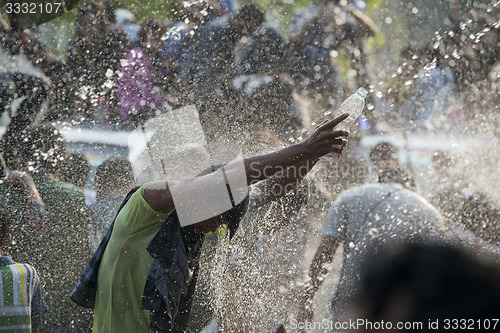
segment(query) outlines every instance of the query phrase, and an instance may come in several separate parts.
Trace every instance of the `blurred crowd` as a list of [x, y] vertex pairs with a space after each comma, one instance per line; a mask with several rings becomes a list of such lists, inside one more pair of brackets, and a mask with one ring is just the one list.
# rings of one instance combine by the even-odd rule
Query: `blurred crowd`
[[[67, 151], [67, 143], [54, 124], [64, 122], [88, 128], [132, 130], [157, 116], [183, 106], [195, 105], [208, 141], [233, 141], [242, 145], [245, 157], [266, 152], [299, 140], [358, 87], [370, 88], [364, 131], [375, 133], [404, 124], [413, 131], [423, 128], [446, 129], [480, 122], [498, 124], [500, 81], [500, 23], [486, 7], [462, 8], [460, 1], [448, 0], [450, 29], [420, 49], [405, 48], [401, 55], [401, 71], [379, 86], [371, 85], [365, 41], [378, 33], [377, 24], [366, 15], [361, 1], [317, 0], [294, 14], [287, 37], [266, 20], [265, 10], [250, 2], [239, 7], [231, 1], [194, 1], [172, 14], [170, 22], [153, 16], [141, 26], [134, 23], [132, 13], [114, 8], [110, 1], [87, 0], [76, 9], [75, 31], [68, 45], [66, 58], [56, 57], [34, 28], [28, 29], [20, 21], [0, 22], [0, 47], [11, 56], [24, 56], [43, 76], [14, 72], [0, 72], [0, 114], [7, 114], [9, 121], [0, 143], [0, 232], [10, 232], [12, 239], [2, 238], [7, 252], [16, 262], [29, 263], [38, 271], [43, 297], [31, 320], [32, 328], [47, 332], [88, 332], [92, 322], [92, 311], [78, 306], [67, 297], [108, 229], [128, 191], [137, 185], [128, 159], [111, 157], [98, 166], [91, 184], [96, 196], [86, 197], [90, 167], [85, 155]], [[454, 159], [444, 151], [433, 155], [433, 174], [429, 193], [421, 192], [412, 172], [399, 164], [397, 148], [386, 142], [373, 148], [369, 156], [360, 156], [359, 133], [355, 133], [341, 161], [326, 161], [289, 194], [273, 203], [257, 203], [250, 207], [235, 238], [238, 246], [219, 240], [208, 242], [201, 257], [200, 286], [214, 289], [194, 291], [195, 306], [190, 317], [190, 331], [200, 331], [213, 317], [227, 332], [270, 330], [291, 317], [312, 322], [314, 297], [322, 282], [323, 265], [332, 261], [338, 245], [343, 244], [345, 266], [332, 309], [339, 309], [353, 294], [357, 303], [363, 297], [380, 300], [375, 287], [352, 292], [361, 279], [359, 264], [371, 248], [394, 237], [401, 241], [444, 238], [499, 262], [500, 218], [498, 203], [484, 193], [467, 191], [467, 185], [452, 177]], [[311, 232], [310, 220], [319, 220], [326, 225], [306, 283], [301, 285], [306, 231]], [[338, 66], [341, 57], [356, 74], [352, 82], [347, 82]], [[420, 252], [431, 251], [417, 247], [402, 253], [418, 261]], [[365, 276], [367, 286], [382, 279], [375, 270]], [[371, 305], [358, 307], [379, 319], [384, 317]], [[449, 261], [457, 255], [441, 248], [435, 251]], [[377, 172], [373, 184], [367, 186], [369, 167]], [[219, 286], [216, 273], [232, 277]], [[213, 269], [224, 256], [228, 262], [226, 268]], [[340, 184], [337, 190], [327, 190], [326, 182]], [[257, 225], [260, 220], [273, 221], [267, 227]], [[389, 206], [378, 215], [380, 201]], [[326, 221], [322, 210], [331, 206]], [[219, 233], [206, 236], [219, 239]]]

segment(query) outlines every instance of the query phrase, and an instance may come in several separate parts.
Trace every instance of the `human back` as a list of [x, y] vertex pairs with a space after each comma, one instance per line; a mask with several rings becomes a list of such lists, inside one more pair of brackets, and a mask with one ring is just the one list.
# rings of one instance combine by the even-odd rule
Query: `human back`
[[345, 191], [339, 196], [330, 209], [328, 215], [323, 236], [330, 236], [340, 240], [344, 245], [344, 260], [340, 282], [332, 304], [334, 308], [338, 306], [337, 302], [347, 297], [352, 293], [359, 278], [359, 264], [367, 254], [375, 252], [382, 246], [396, 242], [409, 241], [407, 242], [419, 241], [438, 242], [444, 234], [444, 229], [442, 217], [437, 210], [418, 194], [394, 183], [378, 183], [361, 186]]

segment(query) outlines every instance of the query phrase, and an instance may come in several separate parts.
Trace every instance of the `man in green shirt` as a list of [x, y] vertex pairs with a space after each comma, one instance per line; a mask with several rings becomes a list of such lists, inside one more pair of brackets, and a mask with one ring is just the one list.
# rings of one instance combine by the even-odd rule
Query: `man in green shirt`
[[[334, 130], [335, 126], [348, 117], [347, 113], [333, 120], [324, 122], [304, 141], [271, 153], [247, 158], [229, 163], [219, 170], [210, 174], [175, 184], [164, 181], [145, 184], [131, 196], [116, 218], [109, 242], [102, 257], [97, 277], [97, 292], [95, 306], [93, 332], [149, 332], [152, 325], [149, 311], [141, 308], [149, 272], [154, 260], [147, 248], [163, 226], [163, 221], [172, 214], [176, 215], [182, 233], [202, 233], [213, 231], [223, 223], [232, 223], [228, 217], [230, 210], [224, 211], [222, 203], [218, 208], [217, 198], [229, 198], [232, 204], [240, 202], [248, 185], [265, 180], [272, 181], [275, 186], [286, 189], [300, 181], [322, 156], [332, 152], [340, 154], [347, 143], [348, 132]], [[243, 175], [244, 183], [240, 182]]]

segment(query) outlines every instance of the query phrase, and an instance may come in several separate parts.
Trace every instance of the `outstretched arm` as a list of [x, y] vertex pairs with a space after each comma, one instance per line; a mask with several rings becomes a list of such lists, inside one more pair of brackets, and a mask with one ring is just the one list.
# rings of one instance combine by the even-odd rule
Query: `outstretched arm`
[[[331, 121], [325, 121], [317, 127], [313, 133], [305, 140], [299, 143], [268, 154], [260, 155], [229, 163], [224, 168], [225, 177], [230, 180], [237, 179], [242, 176], [246, 176], [246, 185], [250, 185], [271, 177], [278, 173], [283, 172], [294, 166], [300, 166], [305, 165], [308, 170], [317, 162], [320, 157], [331, 152], [341, 153], [347, 141], [348, 132], [334, 130], [335, 126], [348, 117], [347, 113]], [[144, 192], [144, 199], [155, 211], [166, 212], [174, 208], [172, 192], [176, 191], [189, 194], [191, 191], [194, 197], [206, 192], [208, 196], [228, 195], [226, 189], [220, 185], [220, 176], [212, 173], [207, 175], [173, 185], [169, 185], [168, 181], [155, 182], [149, 185]], [[288, 177], [283, 177], [283, 181], [291, 181]]]

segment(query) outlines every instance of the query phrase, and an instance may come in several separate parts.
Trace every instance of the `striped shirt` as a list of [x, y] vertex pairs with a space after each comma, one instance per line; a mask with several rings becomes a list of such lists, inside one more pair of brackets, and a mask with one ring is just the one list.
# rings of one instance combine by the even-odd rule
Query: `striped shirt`
[[42, 299], [40, 282], [37, 274], [35, 270], [31, 265], [16, 263], [9, 257], [4, 256], [0, 258], [0, 332], [31, 332], [32, 327], [36, 328], [41, 325], [42, 317]]

